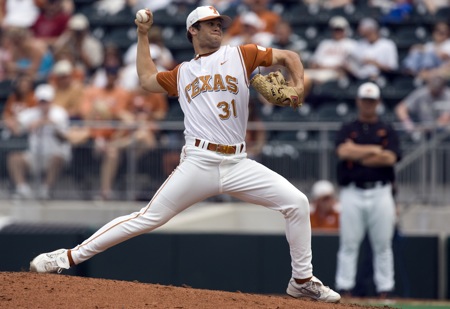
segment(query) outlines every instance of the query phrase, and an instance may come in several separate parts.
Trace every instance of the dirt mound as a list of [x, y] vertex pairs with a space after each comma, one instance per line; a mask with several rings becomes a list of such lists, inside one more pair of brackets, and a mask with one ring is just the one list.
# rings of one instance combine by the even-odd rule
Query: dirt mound
[[25, 272], [0, 272], [0, 308], [107, 308], [191, 308], [199, 309], [203, 308], [222, 309], [228, 308], [233, 309], [274, 308], [306, 308], [310, 309], [331, 308], [370, 308], [353, 304], [327, 304], [304, 300], [293, 299], [287, 296], [276, 296], [195, 289], [188, 287], [179, 287], [124, 281], [99, 279], [53, 274], [40, 274]]

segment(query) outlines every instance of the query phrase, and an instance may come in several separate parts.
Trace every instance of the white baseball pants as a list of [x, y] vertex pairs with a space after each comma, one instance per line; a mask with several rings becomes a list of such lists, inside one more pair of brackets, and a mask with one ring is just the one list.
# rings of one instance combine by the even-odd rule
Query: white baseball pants
[[311, 230], [309, 212], [309, 203], [307, 197], [283, 177], [259, 163], [247, 158], [245, 153], [230, 155], [224, 155], [208, 150], [197, 148], [188, 142], [182, 151], [180, 164], [162, 185], [148, 204], [138, 212], [116, 218], [102, 227], [89, 238], [71, 250], [73, 261], [78, 264], [115, 245], [136, 236], [153, 230], [164, 224], [177, 214], [194, 204], [212, 196], [225, 193], [249, 203], [261, 205], [280, 212], [284, 215], [286, 222], [286, 236], [289, 244], [292, 261], [292, 278], [307, 278], [312, 276]]
[[391, 185], [386, 185], [382, 186], [378, 186], [372, 189], [359, 189], [354, 186], [350, 186], [340, 189], [340, 196], [341, 211], [340, 220], [340, 246], [337, 257], [336, 288], [340, 290], [351, 290], [355, 285], [359, 248], [367, 230], [373, 253], [374, 271], [374, 281], [377, 292], [390, 291], [394, 289], [394, 264], [392, 246], [392, 242], [395, 224], [395, 205], [392, 193], [392, 189]]

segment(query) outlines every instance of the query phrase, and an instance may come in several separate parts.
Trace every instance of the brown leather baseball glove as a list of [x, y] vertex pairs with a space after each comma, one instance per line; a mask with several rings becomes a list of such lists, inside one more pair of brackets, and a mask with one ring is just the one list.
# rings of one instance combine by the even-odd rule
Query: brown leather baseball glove
[[295, 109], [301, 106], [303, 102], [301, 102], [301, 96], [297, 93], [295, 89], [287, 84], [284, 77], [278, 70], [277, 72], [272, 72], [266, 75], [257, 74], [251, 79], [250, 83], [255, 89], [259, 93], [268, 101], [272, 104], [285, 107], [286, 106], [290, 106]]

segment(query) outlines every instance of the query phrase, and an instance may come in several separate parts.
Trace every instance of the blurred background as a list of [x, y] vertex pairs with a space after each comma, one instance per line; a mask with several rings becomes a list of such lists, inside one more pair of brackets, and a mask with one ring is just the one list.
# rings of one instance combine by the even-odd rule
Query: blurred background
[[[237, 45], [253, 43], [268, 47], [289, 49], [299, 53], [304, 65], [307, 94], [303, 106], [297, 110], [272, 106], [252, 91], [247, 141], [249, 156], [284, 176], [309, 197], [315, 180], [325, 179], [336, 185], [335, 134], [342, 123], [356, 117], [355, 97], [358, 86], [368, 80], [380, 85], [383, 103], [378, 111], [381, 119], [392, 124], [399, 134], [404, 158], [397, 164], [396, 196], [398, 211], [398, 228], [394, 244], [396, 264], [396, 295], [407, 298], [448, 299], [450, 295], [449, 281], [450, 183], [450, 0], [234, 0], [185, 0], [1, 0], [0, 6], [0, 242], [3, 248], [12, 247], [15, 253], [0, 252], [0, 271], [27, 269], [29, 260], [35, 255], [65, 243], [71, 248], [111, 218], [142, 208], [177, 165], [183, 143], [183, 115], [176, 97], [148, 93], [140, 89], [136, 72], [136, 28], [134, 22], [136, 10], [147, 7], [153, 11], [154, 25], [149, 33], [151, 54], [160, 71], [169, 70], [194, 56], [192, 46], [186, 38], [185, 18], [198, 5], [214, 5], [221, 14], [231, 16], [235, 22], [225, 32], [224, 44]], [[281, 294], [289, 277], [289, 259], [282, 218], [252, 205], [244, 205], [228, 196], [217, 196], [194, 206], [158, 231], [123, 244], [73, 270], [72, 274], [171, 284], [187, 283], [195, 287]], [[314, 266], [323, 282], [333, 283], [338, 243], [338, 230], [313, 229]], [[148, 270], [133, 268], [137, 253], [149, 261]], [[373, 294], [373, 282], [362, 278], [362, 297]], [[228, 274], [221, 283], [215, 282], [218, 262]], [[191, 265], [206, 265], [206, 269], [197, 269]], [[363, 252], [360, 264], [368, 263]], [[277, 68], [262, 68], [265, 73]]]

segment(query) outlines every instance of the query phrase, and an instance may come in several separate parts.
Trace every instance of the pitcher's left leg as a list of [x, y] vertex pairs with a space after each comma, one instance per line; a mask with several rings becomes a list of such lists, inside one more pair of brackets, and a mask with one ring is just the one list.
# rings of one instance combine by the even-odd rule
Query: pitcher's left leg
[[309, 212], [309, 203], [307, 197], [288, 181], [283, 177], [257, 162], [249, 159], [245, 159], [232, 167], [226, 175], [223, 175], [222, 180], [223, 191], [246, 202], [264, 206], [271, 209], [279, 211], [283, 214], [286, 223], [285, 228], [286, 235], [290, 248], [290, 252], [292, 260], [292, 276], [295, 278], [308, 278], [312, 276], [312, 266], [311, 262], [312, 258], [311, 247], [311, 230]]

